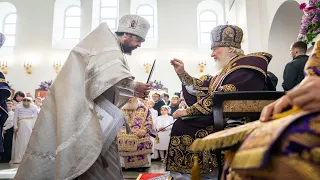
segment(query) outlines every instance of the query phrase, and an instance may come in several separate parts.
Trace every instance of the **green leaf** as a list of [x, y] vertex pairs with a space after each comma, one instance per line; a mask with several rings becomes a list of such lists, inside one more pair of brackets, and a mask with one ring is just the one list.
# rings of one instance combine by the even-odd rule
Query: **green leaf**
[[314, 31], [315, 31], [320, 27], [320, 23], [318, 23], [315, 25], [314, 26], [312, 29]]

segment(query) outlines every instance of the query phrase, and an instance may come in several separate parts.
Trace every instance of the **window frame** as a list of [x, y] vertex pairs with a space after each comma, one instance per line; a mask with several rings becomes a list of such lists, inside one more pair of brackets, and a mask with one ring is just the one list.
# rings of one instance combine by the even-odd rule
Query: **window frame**
[[[111, 28], [109, 27], [111, 31], [116, 31], [118, 26], [119, 16], [119, 0], [115, 0], [117, 1], [117, 5], [115, 6], [102, 6], [102, 1], [104, 0], [100, 0], [100, 7], [99, 22], [101, 23], [106, 21], [107, 20], [111, 20], [115, 21], [115, 28]], [[103, 18], [102, 15], [102, 9], [105, 8], [115, 8], [116, 10], [116, 18]]]
[[[17, 18], [17, 13], [15, 12], [10, 12], [12, 13], [7, 13], [4, 18], [3, 21], [2, 31], [4, 36], [7, 38], [10, 37], [8, 36], [14, 37], [14, 44], [13, 46], [9, 45], [11, 46], [6, 45], [6, 43], [3, 44], [3, 47], [15, 47], [16, 35]], [[7, 25], [15, 25], [15, 33], [13, 34], [9, 34], [5, 33], [6, 24]], [[15, 23], [6, 23], [7, 18], [12, 15], [16, 15], [16, 18]]]
[[[64, 18], [63, 33], [63, 39], [80, 39], [81, 35], [81, 12], [82, 14], [81, 9], [81, 7], [76, 5], [73, 5], [69, 6], [65, 9], [64, 14]], [[80, 20], [80, 26], [78, 27], [67, 27], [66, 22], [67, 17], [78, 17]], [[75, 28], [79, 29], [79, 38], [71, 38], [64, 36], [66, 35], [65, 32], [67, 28]], [[76, 7], [80, 9], [80, 15], [74, 16], [67, 15], [68, 10], [72, 8], [73, 8]]]
[[[205, 9], [207, 10], [203, 10], [199, 13], [198, 20], [198, 24], [199, 28], [198, 26], [199, 30], [198, 35], [200, 45], [206, 44], [207, 43], [202, 43], [201, 35], [205, 33], [209, 33], [210, 35], [210, 32], [202, 31], [201, 24], [203, 22], [215, 22], [215, 26], [217, 26], [218, 22], [218, 16], [216, 12], [214, 10], [210, 9]], [[215, 16], [215, 20], [201, 20], [201, 15], [205, 12], [210, 12], [214, 14]]]
[[[150, 40], [154, 40], [155, 38], [155, 12], [154, 7], [149, 4], [140, 4], [136, 9], [136, 14], [142, 17], [152, 17], [153, 23], [153, 25], [150, 25], [150, 30], [151, 28], [152, 30], [152, 37], [147, 37], [146, 39]], [[147, 7], [151, 8], [152, 12], [152, 14], [138, 14], [139, 7], [140, 8], [144, 6], [148, 6]], [[150, 32], [150, 31], [149, 29], [149, 34]]]

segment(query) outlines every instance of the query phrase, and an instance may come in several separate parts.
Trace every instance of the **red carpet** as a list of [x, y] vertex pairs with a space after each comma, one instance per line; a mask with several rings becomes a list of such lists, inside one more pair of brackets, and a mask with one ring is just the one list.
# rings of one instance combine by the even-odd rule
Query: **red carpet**
[[157, 177], [162, 175], [164, 174], [149, 174], [145, 173], [147, 174], [140, 174], [137, 179], [138, 180], [148, 180], [148, 179]]

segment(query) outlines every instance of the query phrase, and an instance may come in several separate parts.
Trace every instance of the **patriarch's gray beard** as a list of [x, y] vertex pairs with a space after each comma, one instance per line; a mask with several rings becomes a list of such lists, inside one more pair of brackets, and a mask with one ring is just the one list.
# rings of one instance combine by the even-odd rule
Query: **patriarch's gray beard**
[[215, 67], [217, 71], [221, 71], [228, 63], [229, 62], [229, 58], [226, 58], [222, 59], [218, 61], [215, 62]]

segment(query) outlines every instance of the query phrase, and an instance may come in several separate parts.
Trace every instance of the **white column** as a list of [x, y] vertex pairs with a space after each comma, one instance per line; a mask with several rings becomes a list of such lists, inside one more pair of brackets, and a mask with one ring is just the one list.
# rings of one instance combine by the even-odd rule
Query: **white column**
[[123, 16], [129, 14], [130, 14], [130, 0], [119, 0], [119, 19]]
[[263, 36], [265, 32], [264, 29], [263, 23], [261, 18], [263, 18], [260, 8], [260, 2], [256, 0], [246, 0], [246, 4], [247, 22], [247, 32], [246, 32], [248, 36], [248, 51], [250, 51], [246, 53], [258, 52], [263, 51], [267, 51], [267, 49], [263, 48], [262, 41], [265, 40]]
[[92, 22], [93, 3], [93, 0], [81, 0], [81, 38], [84, 38], [87, 34], [91, 32]]

